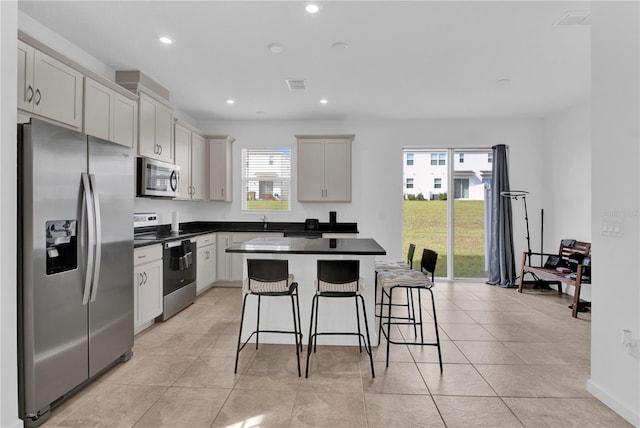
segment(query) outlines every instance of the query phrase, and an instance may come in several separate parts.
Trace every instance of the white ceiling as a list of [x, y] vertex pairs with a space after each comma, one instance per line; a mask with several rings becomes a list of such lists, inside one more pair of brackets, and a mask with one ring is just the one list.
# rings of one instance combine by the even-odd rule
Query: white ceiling
[[[112, 68], [126, 70], [141, 70], [169, 89], [174, 106], [196, 119], [345, 119], [539, 117], [589, 98], [590, 82], [590, 26], [553, 26], [568, 11], [588, 10], [589, 2], [459, 1], [322, 1], [320, 12], [312, 16], [304, 11], [305, 1], [169, 1], [43, 2], [19, 1], [19, 9]], [[308, 88], [304, 91], [290, 92], [284, 81], [288, 78], [304, 78]], [[169, 33], [177, 42], [169, 47], [158, 42], [158, 35]], [[266, 45], [276, 42], [284, 46], [284, 53], [272, 54]], [[331, 48], [336, 41], [349, 44], [347, 49]], [[227, 106], [225, 98], [235, 98], [236, 104]], [[322, 96], [330, 101], [325, 106], [318, 103]], [[496, 84], [499, 79], [511, 79], [509, 84]]]

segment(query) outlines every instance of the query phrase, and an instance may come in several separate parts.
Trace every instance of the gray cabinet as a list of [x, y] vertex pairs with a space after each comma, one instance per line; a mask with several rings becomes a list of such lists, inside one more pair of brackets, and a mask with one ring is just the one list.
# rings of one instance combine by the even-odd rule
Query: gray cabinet
[[82, 73], [18, 39], [17, 57], [18, 61], [18, 87], [17, 100], [18, 108], [26, 112], [35, 114], [68, 125], [80, 130], [82, 126], [82, 103], [83, 77]]
[[138, 139], [138, 155], [147, 157], [171, 163], [174, 163], [173, 132], [173, 107], [169, 105], [166, 101], [152, 96], [139, 90], [139, 104], [138, 109], [139, 113], [138, 130], [139, 134]]
[[305, 136], [297, 135], [298, 145], [298, 202], [351, 202], [351, 145], [354, 135], [314, 136]]
[[207, 140], [209, 147], [209, 199], [213, 201], [232, 201], [232, 143], [236, 140], [232, 137], [228, 136], [208, 136]]
[[180, 121], [176, 121], [175, 126], [174, 144], [175, 152], [175, 164], [180, 166], [180, 195], [179, 199], [188, 200], [203, 200], [207, 195], [207, 168], [206, 145], [204, 137], [196, 133], [186, 124]]
[[137, 134], [137, 104], [136, 100], [129, 98], [90, 78], [84, 77], [84, 98], [83, 133], [107, 140], [129, 147], [133, 147]]
[[197, 281], [196, 279], [197, 294], [200, 294], [208, 289], [216, 280], [216, 261], [217, 257], [216, 248], [216, 234], [208, 234], [197, 237]]
[[134, 333], [138, 333], [152, 324], [155, 318], [161, 314], [163, 310], [162, 288], [163, 274], [162, 249], [161, 244], [134, 249], [134, 256]]

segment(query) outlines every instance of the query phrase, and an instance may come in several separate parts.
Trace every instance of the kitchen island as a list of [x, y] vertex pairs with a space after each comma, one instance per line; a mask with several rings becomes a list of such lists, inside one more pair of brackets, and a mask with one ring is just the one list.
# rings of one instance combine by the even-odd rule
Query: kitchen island
[[[375, 256], [386, 255], [386, 251], [373, 239], [321, 238], [281, 238], [259, 237], [243, 243], [230, 246], [226, 251], [230, 253], [244, 253], [243, 271], [245, 279], [247, 274], [246, 262], [247, 258], [274, 259], [287, 259], [289, 263], [289, 272], [293, 274], [298, 285], [301, 323], [304, 336], [303, 343], [307, 343], [308, 339], [311, 305], [314, 292], [314, 282], [317, 272], [316, 263], [317, 259], [360, 260], [360, 275], [364, 282], [362, 294], [365, 302], [372, 343], [377, 343], [375, 324]], [[357, 331], [355, 306], [352, 299], [322, 299], [319, 309], [319, 331]], [[261, 328], [277, 330], [292, 330], [291, 306], [290, 299], [281, 297], [267, 297], [262, 301], [260, 318]], [[244, 329], [242, 340], [246, 340], [251, 331], [255, 329], [257, 312], [257, 298], [249, 297], [246, 304]], [[318, 336], [318, 344], [347, 345], [358, 345], [356, 336]], [[260, 343], [293, 343], [293, 336], [288, 335], [260, 333]]]

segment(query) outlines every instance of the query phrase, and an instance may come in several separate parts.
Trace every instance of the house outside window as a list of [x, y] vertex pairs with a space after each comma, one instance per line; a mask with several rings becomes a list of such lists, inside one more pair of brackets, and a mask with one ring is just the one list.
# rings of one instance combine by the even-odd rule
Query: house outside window
[[406, 160], [406, 164], [407, 166], [411, 166], [414, 165], [414, 154], [412, 153], [407, 153]]
[[430, 155], [430, 164], [433, 166], [437, 165], [441, 166], [446, 165], [446, 153], [444, 152], [432, 152]]
[[408, 189], [412, 189], [414, 186], [414, 179], [412, 178], [407, 178], [406, 181], [406, 188]]
[[442, 179], [440, 178], [434, 178], [434, 187], [435, 189], [439, 189], [442, 188]]
[[464, 163], [464, 153], [459, 153], [459, 163]]
[[488, 163], [492, 163], [493, 161], [493, 152], [489, 152], [487, 155], [487, 161]]
[[241, 149], [243, 170], [242, 175], [242, 187], [243, 191], [242, 206], [242, 211], [290, 211], [291, 154], [291, 148], [258, 148], [254, 149]]

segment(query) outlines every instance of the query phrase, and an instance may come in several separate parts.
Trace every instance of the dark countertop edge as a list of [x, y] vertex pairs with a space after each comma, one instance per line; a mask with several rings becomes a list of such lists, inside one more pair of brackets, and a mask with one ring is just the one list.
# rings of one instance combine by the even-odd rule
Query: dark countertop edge
[[[263, 222], [191, 222], [189, 223], [180, 223], [179, 226], [182, 231], [180, 235], [157, 240], [134, 240], [134, 248], [138, 248], [183, 239], [187, 239], [206, 234], [219, 232], [252, 233], [274, 233], [297, 232], [305, 232], [304, 223], [294, 222], [267, 222], [268, 228], [265, 230]], [[329, 223], [319, 223], [319, 228], [309, 232], [330, 233], [359, 233], [357, 227], [357, 223], [338, 223], [332, 231], [329, 227]], [[162, 225], [158, 226], [135, 228], [134, 233], [144, 232], [161, 231], [166, 232], [170, 232], [170, 225]]]
[[259, 254], [290, 254], [313, 255], [372, 255], [387, 255], [386, 251], [373, 251], [369, 252], [359, 251], [344, 251], [346, 250], [333, 251], [329, 250], [325, 251], [319, 250], [305, 251], [285, 250], [281, 251], [265, 250], [233, 250], [227, 249], [226, 252], [229, 253], [236, 253]]

